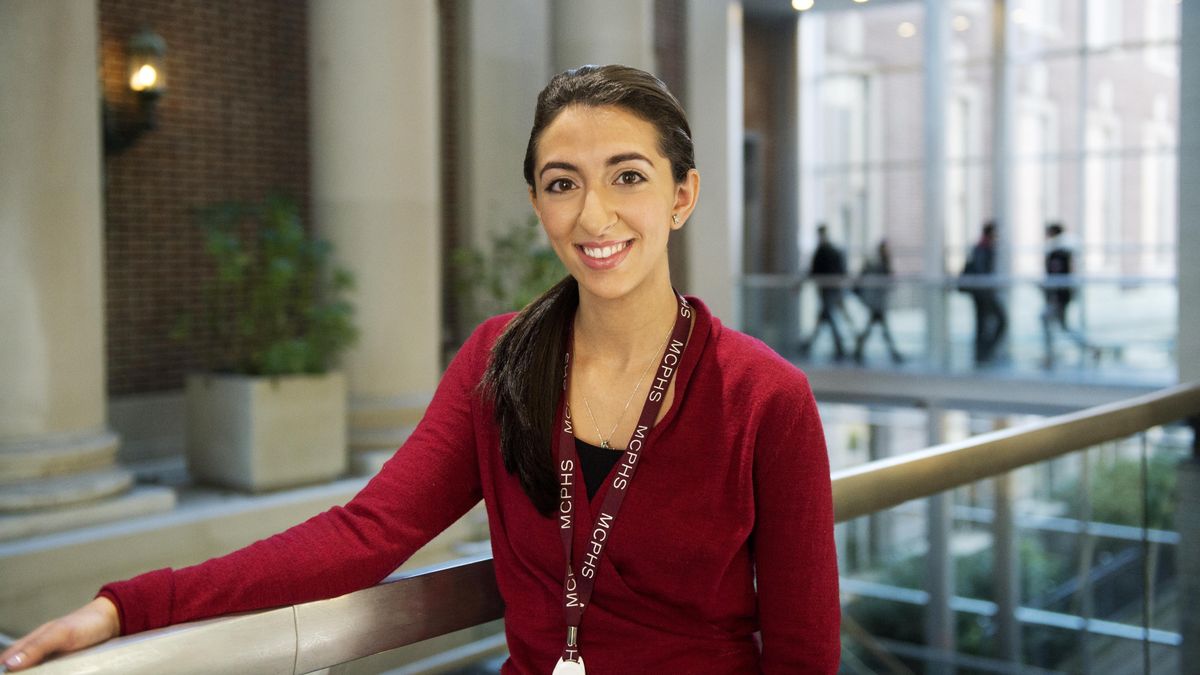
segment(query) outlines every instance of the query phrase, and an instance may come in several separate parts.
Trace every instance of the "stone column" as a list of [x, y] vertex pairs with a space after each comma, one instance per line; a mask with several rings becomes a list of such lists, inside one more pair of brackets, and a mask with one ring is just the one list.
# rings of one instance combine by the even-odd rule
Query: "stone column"
[[[382, 450], [385, 457], [402, 443], [423, 412], [440, 377], [441, 286], [437, 8], [434, 0], [358, 0], [352, 3], [312, 0], [309, 5], [309, 56], [313, 216], [318, 228], [332, 241], [338, 261], [356, 276], [353, 298], [360, 339], [342, 360], [350, 391], [349, 443], [355, 451]], [[358, 471], [370, 471], [379, 461], [357, 452], [352, 463]]]
[[0, 2], [0, 313], [4, 326], [0, 349], [0, 540], [105, 521], [174, 505], [171, 491], [153, 491], [147, 504], [145, 493], [110, 499], [129, 490], [133, 475], [115, 465], [118, 438], [106, 426], [100, 129], [95, 2]]
[[600, 65], [618, 63], [655, 73], [654, 44], [654, 0], [609, 0], [605, 2], [554, 2], [550, 4], [553, 29], [553, 71], [558, 72], [586, 64]]
[[743, 115], [742, 12], [740, 3], [728, 0], [689, 0], [687, 7], [687, 98], [685, 102], [696, 145], [696, 159], [701, 178], [700, 202], [682, 231], [688, 275], [680, 291], [698, 295], [726, 325], [740, 329], [741, 315], [737, 285], [742, 274], [743, 211]]
[[456, 180], [462, 187], [454, 209], [459, 243], [489, 249], [491, 235], [526, 223], [534, 218], [521, 168], [529, 135], [537, 95], [551, 76], [550, 10], [546, 0], [463, 0], [457, 4], [459, 45], [454, 56], [456, 64], [456, 109], [447, 116], [455, 121], [456, 143], [453, 157]]

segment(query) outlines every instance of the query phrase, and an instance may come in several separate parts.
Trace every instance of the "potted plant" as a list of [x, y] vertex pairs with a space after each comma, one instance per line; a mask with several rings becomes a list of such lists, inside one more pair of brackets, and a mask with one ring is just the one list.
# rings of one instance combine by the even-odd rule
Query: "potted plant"
[[214, 278], [204, 286], [201, 313], [181, 318], [174, 331], [177, 338], [204, 333], [218, 349], [210, 356], [207, 372], [187, 377], [186, 453], [189, 470], [196, 480], [253, 492], [283, 488], [335, 478], [347, 469], [345, 376], [334, 369], [337, 356], [356, 339], [351, 306], [343, 297], [352, 285], [351, 275], [330, 265], [331, 244], [304, 231], [294, 199], [272, 195], [257, 203], [221, 203], [199, 210], [198, 221], [204, 231], [206, 249], [216, 266]]
[[565, 276], [566, 270], [554, 252], [541, 236], [541, 230], [535, 217], [526, 222], [513, 224], [505, 230], [489, 233], [489, 247], [485, 250], [469, 246], [460, 247], [452, 253], [455, 288], [464, 305], [465, 323], [473, 326], [491, 316], [510, 311], [518, 311]]

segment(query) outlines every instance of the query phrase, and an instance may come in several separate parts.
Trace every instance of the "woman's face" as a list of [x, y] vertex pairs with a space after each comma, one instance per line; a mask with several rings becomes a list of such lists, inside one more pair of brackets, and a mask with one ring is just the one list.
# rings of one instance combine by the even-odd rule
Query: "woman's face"
[[531, 201], [553, 247], [571, 275], [580, 283], [581, 292], [612, 300], [665, 283], [670, 288], [667, 248], [669, 232], [683, 225], [694, 207], [700, 177], [693, 169], [681, 184], [674, 181], [669, 159], [660, 153], [658, 133], [654, 126], [618, 106], [594, 107], [577, 105], [566, 108], [547, 126], [538, 140], [534, 164], [534, 186], [530, 192]]

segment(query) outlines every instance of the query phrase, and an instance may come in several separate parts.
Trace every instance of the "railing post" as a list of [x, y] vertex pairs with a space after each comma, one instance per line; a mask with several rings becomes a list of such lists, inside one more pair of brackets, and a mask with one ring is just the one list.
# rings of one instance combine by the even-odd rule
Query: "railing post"
[[955, 672], [950, 658], [956, 650], [953, 612], [949, 605], [954, 589], [954, 569], [949, 543], [952, 525], [951, 510], [952, 492], [944, 492], [927, 498], [928, 512], [927, 589], [929, 597], [926, 613], [926, 644], [942, 656], [930, 663], [926, 672], [937, 675], [948, 675]]
[[994, 481], [995, 499], [993, 531], [993, 564], [995, 587], [998, 657], [1015, 665], [1022, 662], [1021, 636], [1020, 625], [1016, 616], [1020, 601], [1019, 558], [1012, 500], [1012, 472], [997, 477]]
[[1079, 582], [1078, 591], [1075, 599], [1074, 610], [1084, 622], [1084, 628], [1080, 631], [1079, 648], [1081, 668], [1083, 672], [1091, 672], [1091, 649], [1088, 625], [1093, 617], [1094, 606], [1091, 579], [1095, 551], [1096, 537], [1087, 530], [1087, 525], [1092, 521], [1091, 498], [1091, 450], [1085, 450], [1081, 455], [1080, 478], [1080, 502], [1079, 521], [1080, 551], [1077, 567]]
[[[954, 567], [950, 547], [950, 539], [952, 532], [952, 492], [948, 491], [930, 496], [927, 500], [927, 530], [928, 546], [926, 557], [928, 603], [926, 607], [925, 626], [926, 645], [939, 654], [928, 666], [925, 672], [935, 675], [951, 675], [954, 671], [952, 659], [956, 649], [954, 617], [950, 602], [954, 589]], [[930, 445], [940, 444], [943, 439], [945, 411], [935, 404], [928, 407], [928, 441]]]
[[[1177, 507], [1174, 521], [1179, 533], [1178, 562], [1179, 606], [1183, 608], [1194, 608], [1200, 606], [1200, 417], [1191, 419], [1193, 431], [1193, 455], [1179, 463], [1177, 474]], [[1179, 657], [1182, 673], [1192, 672], [1196, 664], [1200, 662], [1200, 612], [1184, 610], [1180, 612], [1180, 631], [1182, 642]]]
[[[891, 530], [891, 524], [887, 510], [871, 513], [867, 518], [867, 564], [872, 567], [880, 561], [885, 545], [885, 538]], [[868, 445], [869, 461], [873, 462], [884, 458], [888, 455], [891, 442], [891, 428], [884, 424], [872, 424], [869, 426]]]

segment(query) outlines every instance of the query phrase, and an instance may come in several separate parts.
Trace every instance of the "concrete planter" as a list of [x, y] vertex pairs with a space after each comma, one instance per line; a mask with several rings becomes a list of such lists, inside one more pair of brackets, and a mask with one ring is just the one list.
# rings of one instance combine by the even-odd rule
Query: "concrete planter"
[[197, 481], [253, 492], [278, 489], [329, 480], [344, 473], [347, 465], [346, 388], [344, 376], [339, 372], [316, 376], [306, 375], [274, 377], [256, 377], [240, 375], [193, 375], [187, 379], [187, 463], [192, 476]]

